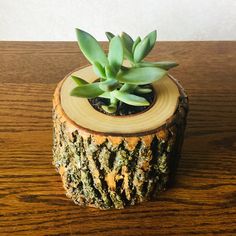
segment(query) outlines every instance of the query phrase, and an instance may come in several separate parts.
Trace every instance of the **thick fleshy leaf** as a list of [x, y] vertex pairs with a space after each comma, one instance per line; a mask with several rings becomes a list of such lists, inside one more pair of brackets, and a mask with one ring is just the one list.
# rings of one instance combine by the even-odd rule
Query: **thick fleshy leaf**
[[148, 38], [146, 38], [140, 42], [136, 47], [134, 51], [134, 60], [135, 62], [139, 62], [148, 54], [149, 50], [149, 45], [150, 43]]
[[133, 57], [132, 53], [128, 51], [128, 49], [124, 47], [123, 50], [124, 48], [124, 58], [129, 60], [129, 61], [133, 62]]
[[117, 109], [117, 105], [113, 105], [105, 106], [107, 105], [103, 105], [101, 106], [104, 111], [108, 113], [115, 113]]
[[122, 71], [117, 75], [116, 79], [120, 81], [120, 82], [132, 84], [141, 85], [148, 84], [158, 80], [165, 76], [167, 73], [167, 71], [160, 68], [154, 67], [145, 67], [141, 68], [132, 68], [128, 70], [124, 71]]
[[124, 58], [130, 60], [128, 61], [133, 61], [132, 49], [130, 50], [128, 49], [125, 41], [121, 38], [122, 40], [123, 49], [124, 53]]
[[93, 70], [96, 75], [101, 78], [106, 78], [105, 69], [99, 62], [94, 62], [93, 65]]
[[119, 36], [116, 36], [112, 38], [110, 42], [109, 47], [108, 59], [110, 66], [116, 71], [114, 72], [118, 72], [123, 61], [123, 47], [122, 42]]
[[79, 46], [82, 52], [91, 64], [95, 63], [93, 62], [98, 62], [103, 66], [104, 66], [108, 64], [108, 61], [106, 56], [103, 50], [97, 41], [93, 36], [86, 32], [79, 29], [76, 29], [77, 37]]
[[152, 92], [152, 89], [148, 88], [144, 88], [138, 87], [134, 90], [136, 92], [134, 93], [141, 94], [146, 94]]
[[149, 104], [149, 103], [145, 98], [135, 95], [124, 92], [123, 92], [116, 90], [111, 93], [119, 100], [127, 104], [135, 106], [148, 106]]
[[112, 33], [110, 32], [105, 32], [106, 36], [109, 41], [111, 41], [112, 38], [116, 36]]
[[132, 93], [136, 88], [138, 86], [134, 84], [128, 84], [126, 83], [124, 84], [123, 85], [120, 89], [119, 91]]
[[117, 105], [118, 103], [118, 99], [114, 97], [112, 93], [109, 94], [111, 94], [111, 98], [110, 101], [111, 105]]
[[157, 36], [157, 33], [155, 29], [154, 31], [150, 32], [147, 36], [146, 35], [144, 39], [148, 38], [149, 40], [149, 49], [148, 54], [150, 52], [155, 45], [156, 40]]
[[77, 87], [73, 89], [70, 93], [71, 96], [73, 96], [85, 98], [93, 98], [97, 97], [105, 92], [103, 90], [99, 88], [99, 83], [91, 83], [93, 84], [88, 84]]
[[105, 71], [106, 77], [110, 79], [114, 79], [115, 78], [115, 74], [116, 74], [113, 70], [113, 69], [110, 65], [106, 65], [108, 66], [105, 66]]
[[88, 82], [79, 77], [72, 75], [71, 76], [71, 77], [78, 86], [84, 85], [89, 83]]
[[151, 51], [155, 44], [156, 40], [156, 30], [155, 30], [151, 32], [139, 43], [138, 44], [134, 50], [134, 61], [137, 62], [141, 61], [145, 56], [147, 56], [150, 51]]
[[132, 51], [132, 47], [134, 42], [132, 38], [127, 33], [123, 32], [122, 32], [121, 36], [122, 42], [123, 40], [124, 45], [129, 52], [131, 53]]
[[113, 79], [108, 79], [104, 81], [99, 83], [99, 87], [104, 91], [108, 91], [106, 92], [112, 91], [119, 87], [119, 82], [117, 80]]
[[163, 69], [168, 70], [174, 67], [178, 66], [178, 63], [170, 61], [162, 61], [158, 62], [142, 62], [138, 63], [138, 66], [143, 67], [158, 67]]
[[[109, 106], [104, 105], [103, 104], [102, 109], [108, 113], [112, 113], [116, 112], [118, 103], [118, 99], [117, 99], [112, 95], [113, 94], [109, 92], [110, 104]], [[108, 93], [107, 91], [106, 93]]]
[[138, 36], [136, 40], [134, 42], [132, 48], [132, 53], [133, 53], [137, 45], [141, 42], [141, 38]]
[[110, 92], [105, 92], [100, 95], [98, 96], [100, 97], [110, 99], [111, 97]]

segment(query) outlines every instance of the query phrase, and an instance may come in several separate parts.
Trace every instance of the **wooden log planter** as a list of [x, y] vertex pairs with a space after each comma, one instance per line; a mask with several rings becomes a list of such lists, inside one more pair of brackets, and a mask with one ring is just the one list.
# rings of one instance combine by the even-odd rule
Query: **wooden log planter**
[[145, 112], [124, 116], [112, 116], [104, 114], [94, 109], [87, 99], [69, 96], [70, 91], [77, 85], [70, 77], [71, 74], [84, 78], [90, 83], [97, 79], [90, 65], [70, 73], [58, 85], [55, 91], [53, 101], [53, 118], [54, 126], [53, 149], [53, 163], [61, 176], [66, 193], [76, 204], [92, 206], [103, 209], [116, 208], [121, 208], [155, 198], [159, 192], [165, 190], [173, 178], [179, 161], [184, 134], [188, 109], [188, 99], [183, 89], [177, 81], [170, 75], [152, 84], [157, 97], [151, 106]]

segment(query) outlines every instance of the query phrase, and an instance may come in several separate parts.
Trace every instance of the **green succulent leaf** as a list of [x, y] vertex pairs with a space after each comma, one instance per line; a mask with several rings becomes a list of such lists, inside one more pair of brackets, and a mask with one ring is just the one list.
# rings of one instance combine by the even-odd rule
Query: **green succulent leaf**
[[122, 43], [123, 47], [124, 58], [129, 60], [129, 61], [133, 62], [133, 57], [132, 53], [127, 47], [125, 41], [121, 38], [122, 39]]
[[110, 99], [111, 97], [110, 92], [105, 92], [100, 95], [98, 96], [100, 97]]
[[122, 42], [123, 40], [124, 45], [129, 52], [132, 53], [132, 47], [134, 42], [132, 38], [127, 33], [123, 32], [122, 32], [121, 36]]
[[145, 94], [153, 92], [152, 91], [152, 89], [150, 88], [145, 88], [137, 87], [134, 91], [136, 92], [134, 93], [141, 94]]
[[134, 51], [134, 60], [135, 62], [139, 62], [147, 55], [150, 50], [149, 50], [150, 48], [149, 47], [150, 41], [149, 43], [149, 38], [146, 38], [142, 40], [136, 47]]
[[82, 30], [78, 29], [76, 29], [77, 37], [79, 46], [82, 52], [91, 64], [95, 63], [93, 62], [98, 62], [103, 66], [104, 66], [108, 64], [108, 61], [106, 56], [103, 50], [97, 41], [93, 36], [86, 32]]
[[106, 92], [112, 91], [119, 87], [119, 82], [117, 80], [113, 79], [108, 79], [104, 81], [99, 83], [99, 87], [104, 91], [108, 91]]
[[151, 51], [155, 44], [156, 40], [156, 31], [157, 30], [153, 31], [146, 36], [145, 37], [142, 41], [138, 43], [134, 50], [134, 61], [137, 62], [141, 61], [145, 56], [147, 56], [150, 51]]
[[101, 106], [104, 111], [108, 113], [115, 113], [117, 109], [117, 105], [113, 105], [105, 106], [107, 105], [103, 105]]
[[136, 95], [130, 94], [126, 92], [123, 92], [116, 90], [111, 93], [119, 100], [127, 104], [135, 106], [146, 106], [150, 105], [148, 101], [144, 98]]
[[132, 48], [132, 53], [134, 53], [134, 51], [137, 45], [141, 42], [141, 38], [138, 36], [134, 42]]
[[111, 100], [110, 98], [111, 105], [117, 105], [118, 103], [118, 99], [114, 97], [112, 93], [111, 94]]
[[130, 84], [127, 83], [123, 84], [119, 91], [123, 92], [127, 92], [131, 93], [136, 89], [137, 85], [133, 84]]
[[78, 86], [84, 85], [89, 83], [88, 82], [79, 77], [72, 75], [71, 76], [71, 77]]
[[112, 33], [110, 32], [105, 32], [106, 36], [109, 41], [111, 41], [112, 38], [116, 36]]
[[96, 75], [101, 78], [105, 78], [106, 76], [105, 72], [105, 68], [98, 62], [94, 62], [93, 65], [93, 70]]
[[178, 66], [178, 63], [171, 61], [163, 61], [159, 62], [142, 62], [138, 63], [138, 66], [143, 67], [158, 67], [163, 69], [168, 70], [174, 67]]
[[123, 47], [124, 51], [124, 58], [129, 60], [129, 61], [133, 62], [133, 56], [131, 52], [129, 52], [127, 48]]
[[114, 79], [115, 78], [115, 74], [117, 73], [115, 73], [113, 68], [109, 65], [105, 66], [105, 71], [106, 77], [110, 79]]
[[149, 43], [149, 49], [148, 54], [150, 52], [155, 45], [157, 36], [157, 33], [155, 29], [154, 31], [150, 32], [147, 36], [146, 35], [144, 39], [148, 38], [149, 40], [150, 45]]
[[71, 96], [73, 96], [85, 98], [93, 98], [97, 97], [105, 92], [103, 90], [99, 88], [99, 83], [90, 83], [92, 84], [87, 84], [80, 86], [74, 88], [70, 93]]
[[108, 58], [109, 64], [110, 64], [113, 69], [114, 67], [115, 72], [118, 72], [123, 61], [123, 47], [122, 42], [119, 36], [116, 36], [112, 38], [109, 45], [109, 49]]
[[116, 79], [120, 81], [120, 82], [132, 84], [141, 85], [148, 84], [158, 80], [165, 76], [167, 73], [167, 71], [160, 68], [154, 67], [146, 67], [140, 68], [136, 67], [138, 68], [130, 68], [130, 69], [125, 71], [121, 71], [117, 76]]

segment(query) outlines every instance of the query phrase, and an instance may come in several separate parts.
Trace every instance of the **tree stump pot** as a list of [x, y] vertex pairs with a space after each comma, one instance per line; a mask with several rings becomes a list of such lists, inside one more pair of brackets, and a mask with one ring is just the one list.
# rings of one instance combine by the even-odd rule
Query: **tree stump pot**
[[173, 183], [181, 152], [188, 109], [188, 98], [179, 82], [170, 75], [152, 84], [157, 98], [146, 112], [125, 116], [109, 116], [94, 109], [86, 98], [71, 97], [69, 93], [76, 85], [70, 77], [73, 74], [81, 77], [89, 82], [93, 82], [97, 79], [90, 66], [78, 69], [68, 75], [58, 84], [53, 97], [53, 122], [54, 126], [53, 145], [53, 164], [61, 176], [66, 195], [79, 205], [96, 207], [101, 209], [122, 208], [156, 198], [159, 192], [164, 190]]

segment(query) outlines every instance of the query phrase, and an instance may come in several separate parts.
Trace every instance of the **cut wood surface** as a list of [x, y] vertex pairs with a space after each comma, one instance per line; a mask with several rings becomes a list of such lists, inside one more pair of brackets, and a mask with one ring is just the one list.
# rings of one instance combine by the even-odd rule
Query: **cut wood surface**
[[[192, 235], [235, 235], [236, 229], [236, 104], [236, 42], [160, 42], [149, 56], [149, 60], [175, 60], [181, 65], [171, 72], [181, 83], [186, 90], [190, 99], [190, 111], [188, 117], [188, 122], [182, 155], [177, 175], [177, 182], [172, 188], [160, 195], [156, 201], [148, 202], [122, 210], [103, 211], [91, 208], [84, 208], [77, 206], [65, 196], [60, 177], [55, 171], [52, 165], [52, 138], [51, 99], [56, 85], [68, 72], [87, 63], [79, 51], [76, 43], [61, 43], [1, 42], [0, 47], [0, 187], [0, 235]], [[107, 44], [102, 45], [107, 49]]]

